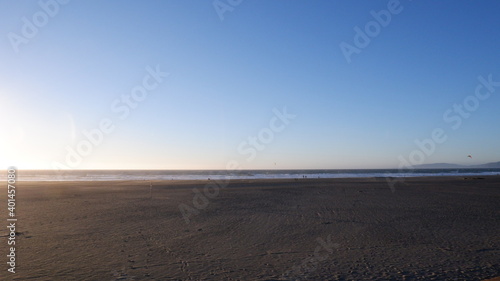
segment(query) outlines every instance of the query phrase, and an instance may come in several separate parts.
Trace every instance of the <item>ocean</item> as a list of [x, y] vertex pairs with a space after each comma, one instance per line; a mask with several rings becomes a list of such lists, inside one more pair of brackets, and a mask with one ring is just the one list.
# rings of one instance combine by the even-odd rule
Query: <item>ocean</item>
[[[419, 169], [409, 170], [387, 169], [335, 169], [313, 170], [242, 170], [238, 171], [216, 170], [66, 170], [62, 171], [46, 170], [20, 170], [16, 171], [17, 182], [26, 181], [105, 181], [128, 180], [175, 180], [240, 179], [275, 179], [312, 178], [355, 178], [386, 177], [417, 177], [440, 176], [479, 176], [500, 175], [500, 168], [475, 168], [473, 169]], [[2, 171], [0, 175], [0, 180], [4, 181], [7, 177], [7, 171]]]

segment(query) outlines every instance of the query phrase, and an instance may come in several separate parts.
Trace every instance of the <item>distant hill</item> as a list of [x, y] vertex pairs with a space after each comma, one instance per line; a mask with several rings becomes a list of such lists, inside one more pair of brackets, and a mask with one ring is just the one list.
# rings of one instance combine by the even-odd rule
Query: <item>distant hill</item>
[[478, 165], [462, 165], [447, 163], [439, 163], [427, 164], [417, 165], [412, 168], [421, 169], [455, 169], [476, 168], [500, 168], [500, 160], [499, 162], [495, 162]]
[[500, 168], [500, 160], [499, 162], [495, 162], [479, 165], [478, 165], [474, 167], [483, 168]]

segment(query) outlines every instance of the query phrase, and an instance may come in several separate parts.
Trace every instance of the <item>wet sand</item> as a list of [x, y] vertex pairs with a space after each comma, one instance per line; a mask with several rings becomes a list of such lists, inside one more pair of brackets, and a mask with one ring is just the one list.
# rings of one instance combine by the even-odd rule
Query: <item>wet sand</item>
[[[384, 178], [351, 179], [245, 180], [232, 181], [221, 189], [203, 189], [216, 181], [166, 181], [149, 183], [144, 181], [98, 182], [19, 182], [17, 189], [17, 261], [15, 274], [7, 273], [7, 230], [0, 230], [3, 265], [2, 280], [482, 280], [500, 276], [500, 176], [466, 179], [458, 177], [408, 178], [392, 192]], [[179, 206], [189, 215], [188, 220], [183, 218]], [[2, 202], [6, 202], [6, 192], [2, 192]]]

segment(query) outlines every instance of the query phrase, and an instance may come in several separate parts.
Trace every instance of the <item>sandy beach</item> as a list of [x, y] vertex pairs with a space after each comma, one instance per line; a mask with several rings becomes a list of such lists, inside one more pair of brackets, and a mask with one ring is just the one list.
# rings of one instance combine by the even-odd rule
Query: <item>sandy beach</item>
[[[152, 182], [140, 181], [92, 182], [19, 182], [17, 189], [17, 262], [15, 275], [6, 271], [7, 233], [5, 226], [0, 233], [4, 268], [0, 278], [4, 280], [482, 280], [500, 276], [500, 176], [479, 178], [447, 177], [408, 178], [392, 192], [384, 178], [271, 180], [233, 180], [225, 187], [206, 195], [202, 190], [215, 181], [170, 181]], [[184, 218], [178, 206], [190, 206], [188, 219]], [[6, 202], [6, 192], [2, 192], [2, 202]]]

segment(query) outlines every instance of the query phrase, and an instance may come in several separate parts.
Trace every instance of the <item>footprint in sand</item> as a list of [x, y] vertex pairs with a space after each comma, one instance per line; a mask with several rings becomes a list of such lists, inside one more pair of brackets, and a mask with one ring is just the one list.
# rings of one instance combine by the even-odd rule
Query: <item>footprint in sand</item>
[[135, 277], [136, 276], [129, 276], [126, 272], [125, 268], [123, 266], [120, 270], [116, 270], [112, 272], [113, 276], [113, 279], [110, 281], [127, 281], [136, 280]]

